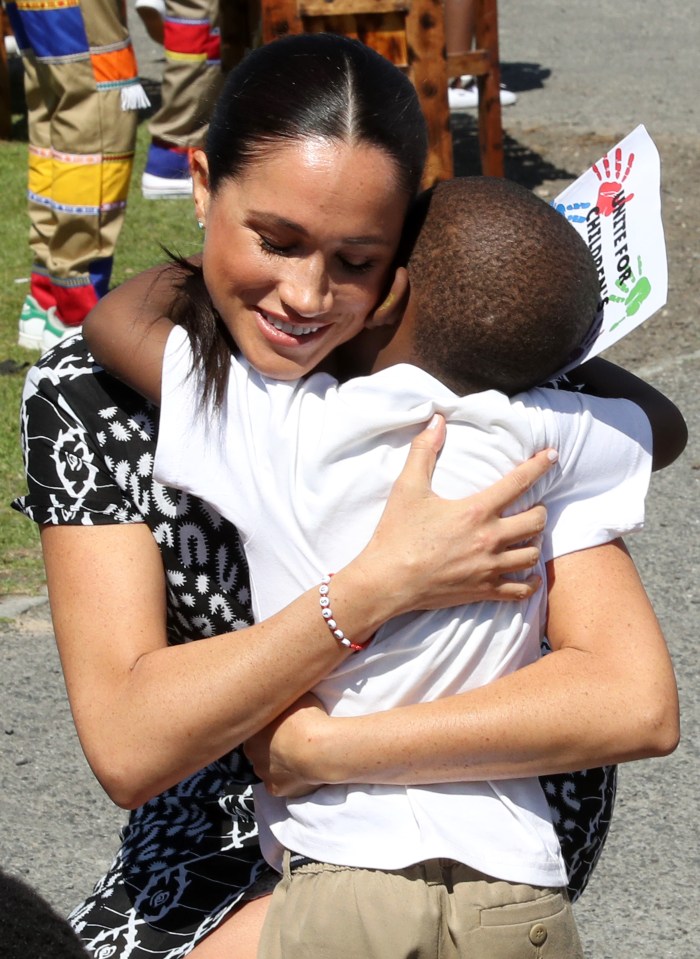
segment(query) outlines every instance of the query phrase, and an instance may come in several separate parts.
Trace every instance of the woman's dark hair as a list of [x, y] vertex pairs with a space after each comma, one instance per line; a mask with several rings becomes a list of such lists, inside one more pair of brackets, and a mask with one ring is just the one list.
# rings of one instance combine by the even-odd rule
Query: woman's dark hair
[[427, 148], [427, 133], [415, 91], [408, 78], [389, 61], [359, 41], [332, 34], [306, 34], [280, 38], [251, 52], [229, 75], [216, 104], [208, 132], [206, 149], [209, 166], [210, 187], [214, 193], [224, 179], [236, 176], [273, 145], [318, 137], [354, 144], [365, 143], [384, 151], [395, 161], [398, 179], [411, 198], [419, 189]]
[[[427, 152], [427, 132], [415, 90], [407, 77], [384, 57], [358, 41], [332, 34], [303, 34], [281, 38], [252, 51], [229, 75], [213, 111], [206, 144], [210, 189], [214, 195], [225, 180], [234, 178], [276, 145], [319, 137], [352, 145], [367, 144], [384, 151], [395, 163], [397, 181], [411, 199], [418, 191]], [[204, 383], [205, 399], [221, 400], [233, 342], [207, 296], [201, 271], [180, 260], [179, 267], [185, 271], [181, 297], [176, 301], [173, 318], [187, 329]]]

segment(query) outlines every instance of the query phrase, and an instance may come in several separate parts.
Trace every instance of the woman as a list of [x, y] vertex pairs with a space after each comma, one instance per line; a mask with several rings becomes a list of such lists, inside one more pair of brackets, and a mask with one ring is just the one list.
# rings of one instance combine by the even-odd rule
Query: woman
[[[94, 373], [81, 343], [74, 341], [41, 362], [30, 378], [24, 423], [32, 497], [25, 507], [40, 522], [54, 621], [75, 720], [87, 757], [111, 797], [134, 811], [115, 867], [72, 920], [93, 955], [185, 955], [202, 939], [193, 956], [224, 954], [222, 933], [205, 936], [252, 886], [262, 870], [249, 800], [250, 768], [237, 746], [282, 713], [343, 657], [317, 615], [317, 595], [312, 589], [275, 618], [234, 635], [230, 630], [242, 616], [229, 599], [247, 600], [233, 533], [204, 505], [153, 487], [150, 476], [156, 413], [103, 373]], [[392, 307], [381, 310], [405, 211], [419, 181], [426, 140], [413, 91], [398, 71], [356, 43], [318, 36], [278, 41], [256, 52], [232, 75], [212, 124], [205, 175], [218, 183], [204, 212], [224, 240], [205, 254], [204, 271], [216, 310], [193, 328], [214, 400], [231, 344], [229, 328], [246, 337], [245, 354], [258, 350], [268, 375], [294, 377], [324, 359], [335, 345], [371, 320], [387, 318]], [[510, 544], [527, 541], [544, 522], [540, 512], [500, 521], [505, 504], [546, 467], [543, 455], [472, 503], [443, 503], [426, 492], [440, 436], [422, 433], [375, 536], [361, 556], [334, 577], [334, 609], [352, 638], [362, 643], [389, 617], [410, 609], [452, 605], [470, 598], [517, 596], [523, 585], [503, 582], [502, 572], [529, 568], [535, 547], [501, 551]], [[597, 675], [588, 654], [576, 655], [576, 638], [541, 664], [553, 693], [534, 702], [529, 684], [513, 684], [506, 712], [500, 694], [478, 694], [483, 769], [562, 769], [667, 750], [673, 743], [674, 692], [663, 640], [624, 558], [611, 559], [621, 591], [629, 590], [633, 607], [624, 624], [634, 630], [639, 670], [635, 689], [644, 709], [620, 705], [630, 689], [628, 644], [601, 658], [600, 674], [607, 677], [593, 707], [581, 670]], [[84, 482], [66, 483], [56, 477], [54, 444], [36, 441], [50, 434], [36, 412], [43, 408], [64, 425], [61, 439], [83, 445]], [[245, 218], [237, 213], [240, 186], [271, 186], [284, 216], [246, 199]], [[580, 630], [613, 634], [621, 625], [612, 608], [585, 610]], [[538, 726], [558, 719], [565, 700], [575, 703], [550, 751]], [[166, 606], [171, 627], [188, 637], [209, 635], [196, 644], [167, 646]], [[534, 736], [531, 748], [509, 719], [515, 709]], [[326, 139], [321, 149], [309, 151], [298, 124]], [[245, 927], [238, 926], [234, 941], [237, 956], [245, 955]], [[286, 303], [284, 314], [270, 300], [271, 291]], [[138, 511], [152, 528], [132, 522]], [[482, 543], [466, 557], [464, 543]], [[589, 722], [580, 729], [584, 699]], [[249, 313], [253, 327], [236, 326]], [[343, 137], [334, 124], [343, 117]], [[252, 906], [237, 911], [244, 920]]]

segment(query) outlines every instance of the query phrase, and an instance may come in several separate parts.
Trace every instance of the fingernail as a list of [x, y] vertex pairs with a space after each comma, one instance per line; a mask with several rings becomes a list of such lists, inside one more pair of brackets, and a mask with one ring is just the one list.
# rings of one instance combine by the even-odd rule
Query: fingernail
[[547, 458], [548, 456], [549, 461], [553, 463], [558, 461], [559, 457], [558, 451], [554, 449], [550, 449], [547, 453]]
[[439, 414], [435, 413], [432, 418], [428, 424], [427, 429], [434, 430], [437, 428], [440, 419]]

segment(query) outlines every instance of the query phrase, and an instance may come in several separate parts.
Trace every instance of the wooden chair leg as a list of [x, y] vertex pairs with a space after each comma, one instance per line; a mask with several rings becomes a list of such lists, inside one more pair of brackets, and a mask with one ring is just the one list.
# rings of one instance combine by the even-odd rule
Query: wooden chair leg
[[482, 173], [489, 176], [504, 176], [503, 142], [500, 95], [500, 67], [499, 58], [497, 0], [475, 0], [475, 48], [467, 53], [448, 55], [449, 76], [468, 74], [476, 77], [479, 95], [478, 120], [478, 132]]
[[434, 0], [413, 0], [406, 18], [406, 37], [408, 46], [409, 74], [416, 89], [428, 129], [429, 150], [423, 180], [424, 189], [433, 185], [439, 180], [454, 176], [453, 151], [447, 96], [448, 79], [445, 46], [444, 17], [434, 15]]
[[489, 64], [488, 72], [477, 77], [479, 96], [478, 121], [480, 150], [482, 173], [487, 176], [504, 176], [503, 140], [500, 95], [500, 68], [498, 34], [497, 0], [477, 0], [476, 35], [476, 48], [487, 51]]

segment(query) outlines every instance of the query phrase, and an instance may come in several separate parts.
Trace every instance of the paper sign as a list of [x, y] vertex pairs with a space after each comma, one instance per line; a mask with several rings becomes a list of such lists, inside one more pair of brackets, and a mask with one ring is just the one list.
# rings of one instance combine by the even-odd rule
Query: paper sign
[[666, 304], [668, 280], [666, 252], [660, 206], [660, 163], [658, 151], [644, 126], [640, 125], [557, 197], [552, 204], [584, 238], [595, 260], [601, 287], [602, 311], [575, 358], [559, 372], [564, 372], [607, 349]]

